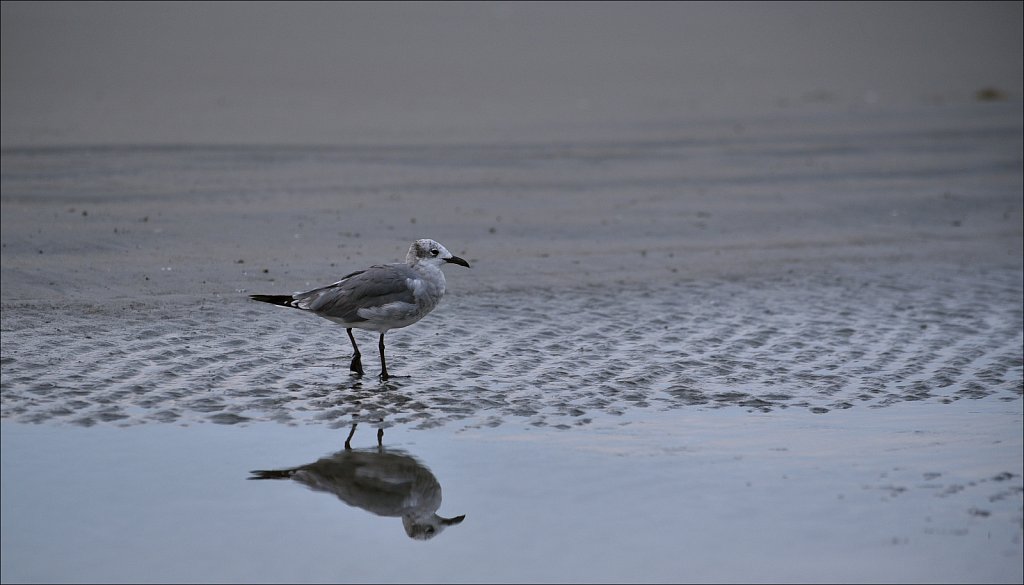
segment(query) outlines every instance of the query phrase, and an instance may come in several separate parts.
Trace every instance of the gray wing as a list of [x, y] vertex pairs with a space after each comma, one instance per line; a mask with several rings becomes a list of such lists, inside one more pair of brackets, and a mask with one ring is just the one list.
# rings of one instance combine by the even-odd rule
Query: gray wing
[[374, 265], [363, 271], [352, 273], [334, 284], [293, 295], [298, 306], [324, 316], [341, 319], [346, 322], [358, 322], [367, 320], [358, 314], [359, 310], [397, 302], [416, 304], [413, 291], [408, 284], [408, 278], [416, 279], [416, 273], [405, 264]]

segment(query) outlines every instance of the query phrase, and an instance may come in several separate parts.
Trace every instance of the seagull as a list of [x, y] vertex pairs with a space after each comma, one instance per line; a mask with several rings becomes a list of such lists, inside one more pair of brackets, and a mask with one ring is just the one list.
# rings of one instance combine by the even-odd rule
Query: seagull
[[344, 326], [355, 352], [349, 368], [359, 376], [363, 375], [361, 355], [352, 332], [353, 327], [380, 332], [378, 346], [381, 365], [380, 379], [386, 382], [389, 378], [385, 358], [384, 334], [390, 330], [405, 327], [418, 321], [435, 308], [445, 293], [446, 282], [441, 267], [447, 263], [470, 267], [467, 261], [450, 253], [443, 245], [431, 239], [418, 239], [411, 244], [404, 263], [397, 263], [377, 265], [349, 274], [333, 284], [303, 292], [286, 295], [249, 295], [253, 300], [305, 310]]

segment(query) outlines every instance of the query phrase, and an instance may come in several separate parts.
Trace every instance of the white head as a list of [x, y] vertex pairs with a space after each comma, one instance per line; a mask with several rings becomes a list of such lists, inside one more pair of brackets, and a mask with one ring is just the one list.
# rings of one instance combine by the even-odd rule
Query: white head
[[441, 244], [431, 239], [419, 239], [412, 243], [407, 254], [406, 261], [408, 264], [413, 265], [420, 263], [430, 264], [439, 267], [445, 263], [453, 263], [467, 267], [471, 267], [467, 261], [452, 254]]

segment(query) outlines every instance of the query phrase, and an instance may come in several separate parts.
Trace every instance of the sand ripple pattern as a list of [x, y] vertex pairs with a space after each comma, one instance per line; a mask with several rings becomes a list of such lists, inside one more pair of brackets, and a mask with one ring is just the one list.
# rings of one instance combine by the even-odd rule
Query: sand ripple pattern
[[453, 291], [434, 314], [414, 326], [388, 334], [389, 368], [397, 377], [384, 385], [377, 381], [374, 336], [360, 335], [368, 376], [356, 380], [347, 369], [350, 350], [342, 328], [309, 315], [247, 301], [242, 294], [196, 300], [194, 304], [148, 302], [86, 307], [7, 303], [3, 310], [2, 417], [27, 422], [58, 421], [82, 425], [111, 424], [276, 421], [292, 424], [313, 421], [341, 426], [356, 420], [431, 427], [469, 418], [474, 425], [498, 425], [513, 416], [539, 426], [568, 427], [585, 424], [596, 414], [621, 414], [633, 408], [742, 408], [762, 411], [800, 407], [818, 413], [856, 407], [883, 407], [900, 401], [980, 399], [1019, 400], [1022, 395], [1022, 275], [1013, 270], [936, 275], [844, 274], [680, 283], [641, 289], [635, 287], [470, 294]]

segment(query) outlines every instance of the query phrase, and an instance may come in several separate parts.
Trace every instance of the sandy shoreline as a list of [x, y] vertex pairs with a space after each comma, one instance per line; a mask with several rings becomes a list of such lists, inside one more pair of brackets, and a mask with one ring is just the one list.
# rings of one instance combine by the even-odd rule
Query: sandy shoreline
[[107, 298], [142, 301], [153, 298], [229, 296], [250, 291], [295, 290], [325, 282], [370, 263], [396, 261], [414, 237], [434, 237], [474, 263], [473, 270], [452, 276], [453, 290], [462, 291], [648, 283], [848, 267], [886, 265], [948, 269], [984, 266], [1020, 271], [1022, 262], [1021, 146], [1022, 116], [1015, 104], [981, 104], [891, 113], [793, 117], [784, 123], [748, 123], [741, 132], [724, 127], [716, 139], [680, 131], [675, 139], [452, 147], [134, 147], [4, 150], [2, 217], [2, 301], [103, 302]]
[[[0, 287], [3, 581], [538, 581], [1021, 582], [1024, 359], [1024, 135], [1021, 3], [4, 3], [0, 145]], [[321, 319], [248, 300], [248, 294], [307, 290], [370, 264], [395, 261], [419, 237], [436, 238], [474, 267], [447, 269], [448, 296], [427, 319], [388, 335], [389, 382], [349, 373], [345, 330]], [[383, 518], [287, 482], [248, 482], [248, 471], [305, 464], [338, 449], [354, 421], [358, 448], [374, 451], [374, 428], [387, 429], [383, 445], [421, 457], [444, 485], [444, 513], [467, 518], [430, 544], [409, 540], [397, 518]]]

